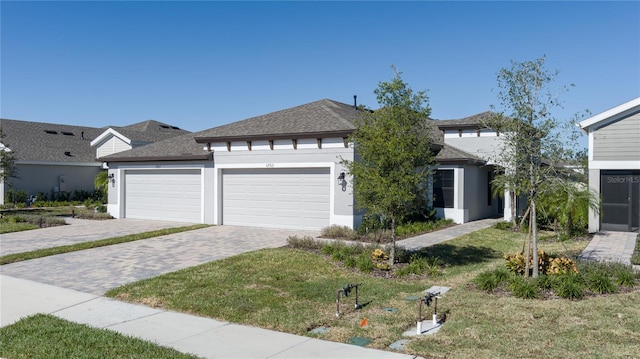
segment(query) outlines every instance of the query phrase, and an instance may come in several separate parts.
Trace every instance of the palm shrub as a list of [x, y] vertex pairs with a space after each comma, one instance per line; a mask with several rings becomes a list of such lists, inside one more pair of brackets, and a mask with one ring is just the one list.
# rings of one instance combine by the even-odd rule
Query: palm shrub
[[574, 183], [554, 182], [551, 187], [543, 191], [537, 206], [539, 221], [551, 227], [558, 233], [562, 232], [562, 237], [567, 238], [573, 235], [579, 235], [584, 234], [588, 223], [588, 212], [589, 208], [596, 210], [599, 208], [599, 197], [586, 186], [579, 183]]

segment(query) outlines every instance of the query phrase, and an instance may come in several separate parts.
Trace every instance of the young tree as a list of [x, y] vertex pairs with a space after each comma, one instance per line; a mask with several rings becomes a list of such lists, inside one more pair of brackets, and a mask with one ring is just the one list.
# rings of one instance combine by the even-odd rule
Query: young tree
[[2, 128], [0, 125], [0, 182], [5, 183], [8, 179], [17, 177], [17, 169], [15, 163], [15, 153], [10, 149], [9, 144], [3, 142], [5, 136]]
[[374, 92], [380, 108], [374, 112], [364, 111], [362, 120], [350, 139], [354, 143], [355, 153], [355, 161], [342, 160], [342, 163], [353, 177], [352, 184], [357, 207], [390, 219], [391, 225], [392, 245], [389, 257], [390, 266], [394, 265], [395, 257], [396, 235], [395, 230], [399, 219], [413, 211], [420, 198], [427, 198], [427, 182], [430, 166], [434, 164], [434, 156], [431, 151], [431, 140], [427, 125], [427, 119], [430, 113], [426, 91], [415, 92], [401, 79], [401, 73], [394, 68], [395, 77], [389, 82], [379, 82], [378, 87]]
[[[526, 212], [529, 216], [529, 244], [526, 253], [526, 263], [529, 264], [529, 254], [533, 256], [532, 277], [538, 277], [538, 264], [536, 207], [540, 198], [545, 195], [546, 190], [568, 188], [571, 176], [569, 172], [575, 169], [568, 161], [574, 157], [576, 138], [581, 135], [575, 128], [575, 117], [566, 121], [557, 120], [552, 113], [553, 108], [561, 107], [561, 102], [554, 93], [551, 85], [559, 71], [548, 71], [544, 65], [545, 57], [532, 61], [518, 62], [512, 61], [510, 68], [503, 68], [497, 73], [498, 96], [503, 109], [489, 126], [499, 129], [505, 145], [498, 156], [506, 166], [505, 171], [497, 177], [497, 181], [515, 193], [524, 193], [528, 195], [529, 208]], [[562, 90], [567, 91], [566, 85]]]

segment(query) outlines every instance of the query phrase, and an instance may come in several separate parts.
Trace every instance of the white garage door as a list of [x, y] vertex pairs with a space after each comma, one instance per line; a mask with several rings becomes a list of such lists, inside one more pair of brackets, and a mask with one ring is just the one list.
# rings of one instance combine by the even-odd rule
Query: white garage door
[[125, 172], [125, 218], [131, 218], [201, 223], [201, 181], [200, 170], [183, 169], [181, 170], [130, 170]]
[[222, 214], [222, 224], [233, 225], [297, 229], [310, 229], [317, 230], [329, 225], [330, 213], [330, 173], [328, 168], [296, 168], [294, 169], [236, 169], [223, 171], [222, 192], [223, 203]]

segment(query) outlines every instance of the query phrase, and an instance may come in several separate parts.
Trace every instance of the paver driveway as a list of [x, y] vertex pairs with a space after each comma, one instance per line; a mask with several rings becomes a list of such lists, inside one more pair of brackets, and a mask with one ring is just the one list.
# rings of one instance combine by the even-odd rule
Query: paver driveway
[[254, 250], [283, 246], [290, 235], [305, 235], [316, 236], [320, 233], [313, 231], [296, 231], [229, 226], [214, 226], [206, 228], [110, 246], [30, 260], [1, 266], [0, 270], [2, 274], [94, 294], [102, 295], [109, 289], [128, 283]]
[[0, 254], [5, 255], [78, 243], [122, 236], [175, 227], [190, 226], [190, 223], [162, 221], [154, 221], [135, 219], [93, 220], [66, 218], [65, 220], [69, 225], [2, 234], [0, 238]]

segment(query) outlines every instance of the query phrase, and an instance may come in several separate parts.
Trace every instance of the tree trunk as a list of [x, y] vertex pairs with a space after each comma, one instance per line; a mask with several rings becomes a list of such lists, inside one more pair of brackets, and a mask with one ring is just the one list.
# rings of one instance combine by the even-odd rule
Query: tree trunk
[[532, 197], [531, 204], [531, 216], [532, 236], [533, 264], [533, 268], [532, 277], [537, 278], [539, 274], [538, 254], [537, 237], [537, 233], [536, 210], [536, 204], [534, 199]]
[[510, 208], [511, 214], [512, 227], [515, 228], [516, 228], [517, 223], [516, 214], [516, 197], [514, 192], [510, 190], [509, 195], [511, 200], [511, 204]]
[[529, 277], [530, 275], [530, 271], [531, 265], [530, 267], [531, 255], [531, 217], [529, 217], [529, 226], [528, 231], [526, 237], [526, 253], [524, 247], [523, 248], [523, 252], [525, 252], [525, 269], [524, 276]]
[[391, 216], [391, 235], [392, 243], [389, 255], [389, 268], [393, 267], [395, 262], [396, 242], [396, 223], [395, 216]]

